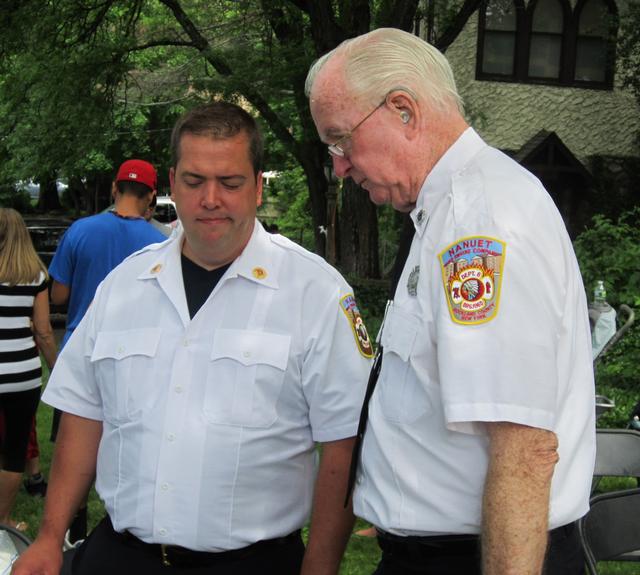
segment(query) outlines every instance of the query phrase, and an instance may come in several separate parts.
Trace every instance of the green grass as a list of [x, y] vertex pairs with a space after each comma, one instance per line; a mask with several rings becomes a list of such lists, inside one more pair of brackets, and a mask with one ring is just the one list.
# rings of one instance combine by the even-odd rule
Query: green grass
[[[26, 521], [29, 526], [26, 534], [32, 539], [37, 535], [38, 527], [41, 519], [44, 503], [43, 498], [29, 496], [23, 488], [20, 488], [14, 509], [13, 517], [17, 520]], [[53, 409], [42, 402], [38, 408], [37, 417], [38, 440], [39, 442], [41, 471], [48, 477], [54, 444], [49, 441]], [[92, 529], [104, 515], [104, 509], [95, 491], [92, 488], [89, 501], [89, 525]]]
[[[371, 538], [360, 537], [353, 535], [350, 540], [339, 575], [370, 575], [374, 570], [379, 558], [379, 551], [375, 539]], [[29, 525], [28, 536], [32, 538], [36, 536], [43, 509], [43, 500], [38, 497], [31, 497], [22, 488], [18, 495], [13, 516], [18, 520], [27, 521]], [[38, 410], [37, 419], [38, 435], [40, 447], [41, 469], [48, 478], [53, 445], [49, 440], [52, 415], [52, 409], [45, 404], [41, 403]], [[600, 575], [636, 575], [640, 570], [637, 563], [613, 562], [600, 563]], [[95, 491], [92, 489], [89, 502], [89, 527], [93, 528], [104, 515], [104, 509]], [[630, 479], [604, 478], [599, 485], [597, 491], [601, 492], [635, 487], [635, 480]], [[359, 519], [354, 530], [361, 529], [367, 525]]]

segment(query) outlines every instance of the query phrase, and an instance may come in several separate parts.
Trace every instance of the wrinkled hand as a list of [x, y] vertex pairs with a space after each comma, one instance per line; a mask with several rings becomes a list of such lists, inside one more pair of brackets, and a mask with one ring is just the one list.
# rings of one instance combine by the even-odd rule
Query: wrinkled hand
[[63, 560], [62, 555], [62, 546], [55, 541], [49, 540], [42, 540], [36, 539], [20, 556], [14, 564], [12, 568], [11, 575], [59, 575]]

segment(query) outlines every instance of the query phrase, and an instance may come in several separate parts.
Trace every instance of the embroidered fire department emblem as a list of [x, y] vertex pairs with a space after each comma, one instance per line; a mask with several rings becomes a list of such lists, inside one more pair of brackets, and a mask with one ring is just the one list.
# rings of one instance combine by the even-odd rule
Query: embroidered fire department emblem
[[340, 299], [340, 306], [347, 317], [351, 325], [356, 341], [359, 350], [362, 355], [368, 358], [372, 358], [374, 354], [372, 344], [365, 325], [360, 314], [355, 298], [353, 294], [347, 294]]
[[491, 237], [477, 236], [461, 239], [447, 247], [439, 256], [442, 272], [444, 288], [451, 317], [454, 322], [468, 325], [488, 322], [497, 315], [506, 246], [504, 242]]

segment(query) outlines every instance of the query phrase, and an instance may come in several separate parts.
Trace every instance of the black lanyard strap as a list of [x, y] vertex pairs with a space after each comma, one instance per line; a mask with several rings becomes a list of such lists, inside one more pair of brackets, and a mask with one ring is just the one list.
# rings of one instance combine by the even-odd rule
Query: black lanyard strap
[[370, 373], [362, 407], [360, 414], [358, 427], [355, 442], [353, 447], [348, 480], [347, 489], [345, 497], [344, 507], [347, 508], [354, 486], [358, 468], [362, 443], [366, 429], [368, 418], [368, 407], [379, 377], [382, 362], [383, 352], [383, 346], [379, 345]]

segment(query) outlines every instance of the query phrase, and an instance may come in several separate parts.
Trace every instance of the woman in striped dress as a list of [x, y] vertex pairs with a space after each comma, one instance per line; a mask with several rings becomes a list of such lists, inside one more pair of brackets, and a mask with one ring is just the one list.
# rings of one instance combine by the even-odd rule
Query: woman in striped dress
[[0, 522], [24, 530], [27, 526], [22, 522], [18, 523], [11, 518], [11, 513], [25, 467], [27, 447], [32, 421], [39, 403], [42, 370], [38, 350], [42, 353], [50, 369], [56, 361], [56, 346], [49, 318], [48, 277], [46, 268], [36, 253], [25, 224], [20, 214], [12, 209], [0, 208], [0, 410], [4, 413], [5, 431], [0, 478]]

